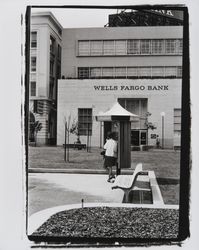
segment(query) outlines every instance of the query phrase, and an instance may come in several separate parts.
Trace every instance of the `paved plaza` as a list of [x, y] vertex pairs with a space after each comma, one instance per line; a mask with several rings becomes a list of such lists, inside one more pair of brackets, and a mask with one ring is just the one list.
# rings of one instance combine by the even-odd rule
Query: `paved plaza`
[[[111, 184], [107, 182], [107, 174], [103, 167], [103, 159], [100, 153], [101, 149], [97, 148], [92, 148], [90, 153], [85, 150], [70, 150], [70, 162], [64, 162], [64, 151], [62, 147], [29, 147], [29, 163], [28, 192], [28, 205], [29, 215], [46, 208], [63, 205], [78, 203], [83, 199], [87, 202], [122, 202], [123, 192], [120, 190], [111, 190]], [[132, 151], [131, 156], [132, 170], [140, 161], [143, 165], [143, 170], [150, 170], [154, 171], [164, 200], [164, 203], [168, 205], [175, 205], [179, 204], [180, 160], [180, 152], [171, 150], [151, 150], [149, 151]]]
[[[63, 157], [63, 148], [57, 147], [30, 147], [29, 154], [28, 193], [28, 233], [30, 235], [52, 215], [60, 211], [76, 208], [81, 208], [83, 200], [83, 206], [88, 207], [104, 206], [117, 207], [143, 207], [154, 208], [154, 204], [141, 204], [123, 203], [124, 193], [121, 189], [116, 189], [112, 190], [112, 184], [107, 182], [108, 174], [103, 168], [103, 159], [100, 154], [100, 149], [94, 149], [90, 152], [73, 150], [70, 151], [70, 162], [64, 162]], [[179, 199], [179, 181], [180, 159], [180, 154], [178, 151], [166, 150], [156, 150], [145, 152], [131, 152], [132, 170], [124, 170], [133, 172], [137, 163], [142, 162], [143, 166], [143, 170], [150, 170], [155, 172], [162, 197], [164, 201], [163, 207], [166, 208], [178, 209]]]
[[122, 203], [123, 195], [123, 191], [118, 189], [116, 190], [112, 190], [111, 187], [112, 184], [107, 182], [107, 175], [78, 174], [61, 174], [43, 173], [41, 174], [38, 173], [34, 174], [29, 174], [28, 186], [29, 192], [28, 190], [29, 197], [28, 201], [29, 215], [44, 209], [50, 208], [56, 206], [74, 204], [81, 204], [81, 201], [83, 198], [85, 203], [91, 202], [100, 203], [106, 202], [113, 203]]

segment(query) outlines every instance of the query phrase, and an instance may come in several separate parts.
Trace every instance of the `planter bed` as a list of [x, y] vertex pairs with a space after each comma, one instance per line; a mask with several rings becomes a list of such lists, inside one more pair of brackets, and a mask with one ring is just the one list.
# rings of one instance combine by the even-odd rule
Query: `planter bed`
[[52, 216], [32, 234], [32, 236], [53, 237], [89, 237], [93, 238], [97, 237], [106, 238], [136, 238], [151, 239], [149, 238], [158, 239], [165, 239], [178, 238], [179, 211], [176, 209], [166, 209], [144, 208], [110, 207], [84, 207], [86, 208], [73, 209], [57, 213]]

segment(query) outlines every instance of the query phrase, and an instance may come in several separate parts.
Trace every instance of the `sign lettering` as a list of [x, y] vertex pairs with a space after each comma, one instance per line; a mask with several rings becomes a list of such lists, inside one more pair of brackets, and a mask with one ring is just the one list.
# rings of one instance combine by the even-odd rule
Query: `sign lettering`
[[135, 85], [123, 85], [119, 86], [115, 85], [94, 85], [94, 90], [97, 91], [119, 91], [117, 90], [124, 91], [142, 91], [146, 90], [153, 91], [167, 91], [169, 90], [169, 86], [167, 85]]
[[174, 16], [171, 10], [154, 10], [152, 11], [157, 12], [163, 15]]

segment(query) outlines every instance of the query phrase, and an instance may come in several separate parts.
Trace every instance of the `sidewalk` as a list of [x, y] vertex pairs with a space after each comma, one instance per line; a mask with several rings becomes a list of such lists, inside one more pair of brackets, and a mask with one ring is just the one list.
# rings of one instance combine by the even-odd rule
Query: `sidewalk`
[[118, 203], [122, 203], [123, 195], [123, 191], [119, 189], [111, 190], [112, 183], [107, 182], [107, 175], [81, 174], [61, 174], [53, 173], [55, 174], [45, 173], [39, 174], [38, 172], [33, 174], [29, 174], [28, 192], [29, 198], [29, 202], [28, 206], [29, 210], [29, 216], [34, 213], [44, 209], [50, 208], [56, 206], [74, 204], [81, 204], [82, 198], [86, 204], [90, 202], [94, 203], [99, 202]]
[[[103, 159], [98, 148], [92, 148], [91, 152], [87, 152], [86, 150], [70, 150], [70, 162], [64, 162], [64, 151], [62, 147], [29, 147], [29, 158], [28, 167], [29, 176], [28, 180], [29, 186], [29, 214], [31, 214], [46, 208], [70, 204], [80, 203], [82, 198], [87, 202], [115, 202], [121, 202], [122, 198], [118, 196], [112, 196], [113, 192], [110, 187], [111, 184], [106, 181], [107, 177], [107, 173], [103, 168]], [[131, 154], [132, 169], [122, 169], [121, 174], [132, 174], [135, 167], [140, 161], [143, 165], [143, 170], [154, 170], [165, 204], [179, 204], [179, 197], [180, 161], [180, 151], [164, 150], [153, 150], [151, 151], [132, 151]], [[101, 195], [91, 192], [96, 184], [101, 188]], [[116, 191], [122, 193], [121, 189]], [[73, 179], [77, 176], [77, 181]], [[71, 186], [66, 186], [67, 182]], [[111, 196], [107, 192], [111, 192]]]

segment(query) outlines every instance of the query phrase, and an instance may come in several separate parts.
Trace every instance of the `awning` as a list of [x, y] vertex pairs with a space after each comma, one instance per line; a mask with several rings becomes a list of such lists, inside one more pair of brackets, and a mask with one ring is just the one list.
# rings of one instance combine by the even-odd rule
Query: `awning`
[[105, 112], [99, 112], [98, 116], [97, 114], [96, 116], [96, 120], [99, 121], [139, 121], [139, 116], [136, 115], [130, 112], [125, 109], [117, 102], [107, 111]]

